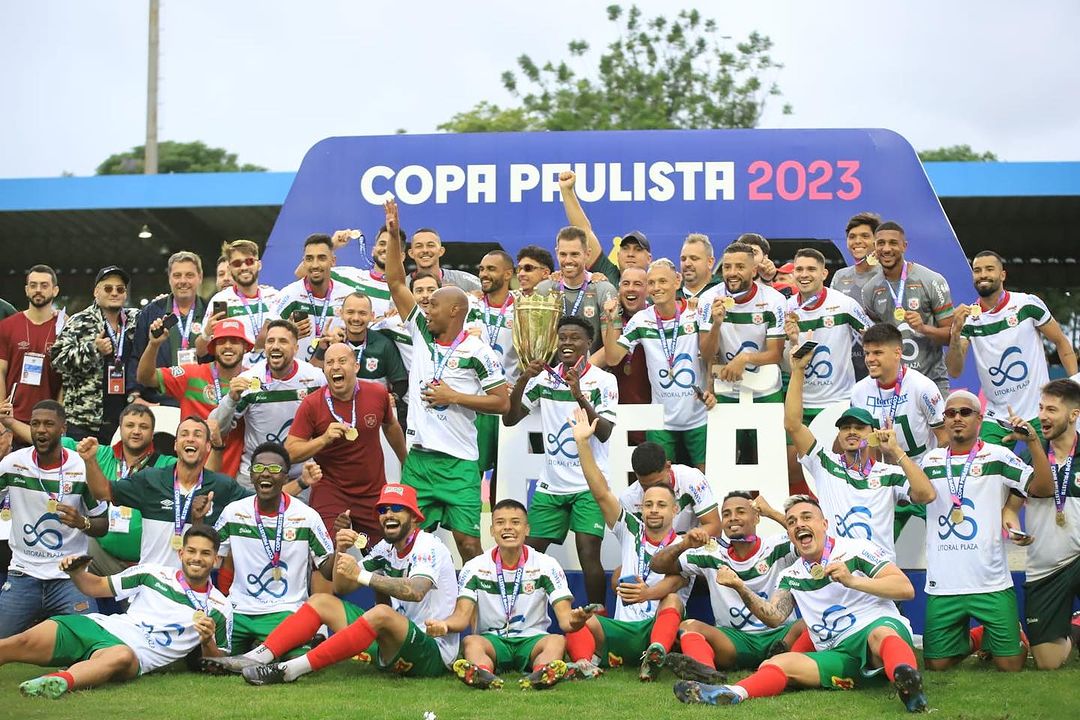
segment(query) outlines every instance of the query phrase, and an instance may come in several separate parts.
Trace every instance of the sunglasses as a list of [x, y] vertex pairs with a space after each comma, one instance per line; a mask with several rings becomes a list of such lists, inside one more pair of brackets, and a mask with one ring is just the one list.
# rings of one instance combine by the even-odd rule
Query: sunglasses
[[541, 269], [543, 266], [528, 264], [521, 264], [517, 267], [519, 272], [532, 272]]
[[118, 285], [106, 284], [101, 286], [103, 291], [107, 294], [124, 294], [126, 291], [126, 286], [122, 284]]
[[404, 505], [396, 504], [389, 505], [381, 505], [376, 508], [379, 515], [383, 515], [389, 512], [400, 513], [405, 511], [408, 509]]
[[252, 464], [249, 471], [253, 474], [260, 474], [264, 472], [268, 472], [272, 474], [279, 474], [283, 472], [284, 468], [282, 464]]
[[964, 418], [967, 418], [973, 415], [979, 414], [974, 409], [967, 407], [962, 408], [949, 408], [943, 411], [944, 416], [950, 419], [954, 418], [958, 415]]
[[246, 266], [249, 267], [253, 266], [258, 260], [255, 258], [249, 257], [241, 259], [234, 259], [229, 262], [230, 266], [234, 268], [238, 268]]

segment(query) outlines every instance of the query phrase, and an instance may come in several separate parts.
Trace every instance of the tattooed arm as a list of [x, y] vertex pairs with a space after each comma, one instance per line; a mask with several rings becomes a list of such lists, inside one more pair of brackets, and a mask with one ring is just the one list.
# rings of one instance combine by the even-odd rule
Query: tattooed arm
[[788, 618], [794, 608], [794, 599], [790, 591], [781, 589], [776, 592], [770, 600], [765, 600], [749, 589], [733, 570], [727, 566], [723, 566], [717, 572], [716, 580], [718, 584], [726, 586], [735, 590], [751, 612], [766, 625], [773, 628], [778, 627]]
[[431, 579], [423, 576], [404, 577], [396, 578], [387, 576], [381, 573], [373, 573], [361, 567], [351, 555], [339, 554], [335, 560], [334, 575], [335, 592], [342, 594], [350, 592], [362, 586], [368, 586], [379, 593], [383, 593], [404, 602], [420, 602], [434, 585]]

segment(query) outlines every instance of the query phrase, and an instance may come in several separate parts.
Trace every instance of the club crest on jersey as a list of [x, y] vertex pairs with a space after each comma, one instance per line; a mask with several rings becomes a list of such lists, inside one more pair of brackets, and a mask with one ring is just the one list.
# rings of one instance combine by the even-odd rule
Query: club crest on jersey
[[881, 482], [880, 478], [876, 477], [870, 477], [867, 482], [869, 489], [879, 489], [881, 486]]
[[688, 335], [694, 333], [694, 329], [692, 324], [685, 324], [682, 329], [682, 333]]
[[759, 574], [763, 574], [767, 573], [769, 569], [768, 563], [764, 560], [761, 560], [755, 567]]
[[583, 313], [584, 317], [589, 318], [593, 318], [596, 312], [596, 308], [590, 305], [583, 308]]
[[217, 404], [217, 400], [214, 384], [207, 384], [203, 389], [202, 394], [205, 400], [208, 404], [215, 405]]
[[447, 362], [447, 366], [452, 369], [457, 369], [460, 364], [458, 357], [451, 357]]
[[756, 324], [761, 324], [763, 321], [763, 313], [754, 313], [752, 316], [752, 322]]
[[834, 318], [830, 316], [823, 317], [823, 327], [830, 328], [834, 326], [835, 322]]
[[70, 481], [64, 481], [61, 486], [61, 493], [65, 495], [71, 494], [73, 491], [73, 483]]
[[372, 414], [368, 414], [364, 416], [365, 426], [369, 428], [374, 428], [377, 426], [378, 422], [376, 415]]
[[181, 366], [174, 366], [169, 369], [171, 375], [174, 377], [180, 377], [184, 375], [186, 370]]
[[535, 590], [535, 583], [532, 581], [526, 581], [522, 587], [522, 591], [526, 594], [532, 594]]
[[306, 397], [308, 393], [308, 388], [302, 387], [296, 390], [296, 396], [297, 400], [302, 400]]
[[970, 472], [972, 476], [981, 476], [983, 469], [981, 464], [973, 464], [971, 468]]
[[369, 372], [375, 371], [378, 367], [379, 362], [378, 358], [365, 358], [365, 369]]
[[198, 322], [193, 322], [191, 326], [191, 334], [198, 335], [202, 333], [202, 324]]
[[290, 528], [285, 528], [283, 535], [284, 540], [289, 541], [295, 541], [297, 536], [296, 528]]
[[919, 309], [919, 298], [909, 298], [907, 304], [909, 309], [914, 311]]
[[1018, 324], [1018, 319], [1016, 315], [1012, 315], [1007, 318], [1007, 324], [1011, 327], [1016, 327]]

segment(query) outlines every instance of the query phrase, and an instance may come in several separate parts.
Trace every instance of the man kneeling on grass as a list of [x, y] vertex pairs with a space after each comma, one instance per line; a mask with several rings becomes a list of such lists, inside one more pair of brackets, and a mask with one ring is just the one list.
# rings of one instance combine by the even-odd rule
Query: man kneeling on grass
[[494, 505], [491, 532], [497, 547], [470, 560], [463, 566], [458, 583], [458, 599], [453, 614], [443, 619], [429, 619], [426, 624], [427, 633], [433, 637], [464, 631], [471, 623], [475, 612], [477, 633], [464, 638], [462, 645], [464, 657], [453, 664], [454, 671], [465, 684], [480, 689], [501, 688], [504, 682], [494, 673], [504, 670], [523, 672], [532, 670], [519, 681], [523, 688], [545, 689], [553, 686], [567, 674], [567, 664], [562, 660], [566, 646], [565, 636], [547, 633], [549, 621], [546, 609], [550, 602], [562, 632], [571, 633], [582, 629], [591, 613], [584, 609], [571, 609], [572, 597], [564, 572], [555, 559], [523, 544], [529, 532], [526, 507], [516, 500], [506, 499]]
[[828, 524], [816, 500], [806, 495], [795, 495], [785, 502], [785, 519], [789, 536], [800, 558], [781, 574], [777, 592], [768, 600], [758, 597], [730, 566], [718, 569], [715, 581], [734, 589], [754, 615], [771, 627], [780, 626], [797, 606], [810, 631], [816, 651], [807, 653], [786, 652], [766, 659], [755, 673], [734, 685], [710, 685], [693, 681], [679, 681], [673, 688], [678, 699], [685, 703], [736, 704], [746, 699], [779, 695], [787, 687], [853, 688], [884, 670], [909, 712], [927, 711], [927, 701], [913, 651], [909, 625], [898, 612], [895, 601], [913, 599], [915, 590], [901, 570], [886, 558], [885, 551], [868, 541], [827, 535]]
[[68, 668], [21, 683], [22, 695], [58, 698], [72, 690], [94, 687], [107, 682], [132, 679], [181, 659], [198, 647], [204, 657], [220, 656], [228, 649], [232, 623], [232, 608], [226, 597], [209, 582], [219, 544], [218, 534], [207, 525], [194, 525], [185, 533], [180, 551], [181, 570], [154, 564], [139, 564], [106, 578], [86, 573], [90, 556], [67, 556], [59, 564], [82, 593], [94, 598], [113, 597], [130, 600], [129, 610], [121, 614], [58, 615], [16, 635], [0, 641], [0, 665], [13, 662]]
[[[335, 594], [346, 595], [365, 585], [391, 597], [392, 606], [378, 604], [366, 611], [331, 594], [314, 594], [297, 612], [281, 623], [258, 647], [246, 654], [204, 662], [204, 669], [210, 673], [239, 672], [250, 685], [265, 685], [294, 681], [303, 675], [369, 651], [380, 669], [411, 677], [432, 677], [445, 673], [458, 652], [457, 632], [434, 640], [419, 627], [419, 622], [451, 612], [454, 602], [456, 581], [451, 553], [438, 537], [419, 528], [425, 517], [418, 508], [415, 490], [405, 484], [384, 485], [376, 506], [384, 537], [360, 564], [347, 552], [364, 546], [365, 538], [351, 529], [339, 529], [336, 539], [336, 556], [333, 577]], [[324, 622], [335, 634], [304, 655], [281, 663], [272, 662], [311, 640]]]

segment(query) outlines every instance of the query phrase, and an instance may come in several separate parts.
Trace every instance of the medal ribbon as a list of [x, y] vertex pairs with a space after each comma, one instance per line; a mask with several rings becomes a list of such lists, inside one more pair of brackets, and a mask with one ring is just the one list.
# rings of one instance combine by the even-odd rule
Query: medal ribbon
[[222, 396], [222, 392], [219, 374], [216, 359], [210, 363], [210, 370], [215, 394], [216, 402], [215, 404], [220, 404]]
[[[841, 454], [841, 461], [844, 467], [848, 470], [854, 471], [866, 478], [867, 477], [874, 463], [873, 458], [868, 455], [866, 461], [859, 466], [853, 464], [849, 464], [847, 458], [847, 452]], [[856, 456], [868, 445], [864, 439], [861, 444]]]
[[497, 582], [506, 620], [506, 629], [508, 633], [516, 602], [521, 590], [524, 567], [527, 559], [527, 548], [523, 547], [514, 576], [512, 596], [508, 598], [505, 587], [503, 565], [499, 549], [495, 549], [495, 560], [497, 576]]
[[114, 363], [119, 364], [122, 358], [125, 335], [126, 318], [122, 308], [119, 313], [118, 332], [114, 333], [108, 321], [104, 321], [105, 330], [113, 345]]
[[[195, 308], [193, 304], [187, 316], [186, 322], [182, 321], [179, 327], [181, 338], [181, 349], [187, 350], [189, 346], [189, 337], [195, 313]], [[172, 313], [181, 319], [180, 309], [174, 296], [172, 303]]]
[[257, 532], [273, 569], [277, 569], [280, 563], [285, 509], [286, 505], [284, 492], [279, 499], [279, 505], [276, 519], [274, 543], [272, 549], [266, 533], [259, 508], [258, 498], [254, 498], [254, 515]]
[[[339, 422], [345, 424], [344, 418], [336, 413], [333, 407], [333, 399], [330, 391], [329, 386], [324, 386], [324, 399], [331, 415]], [[351, 422], [347, 425], [352, 428], [356, 428], [356, 399], [359, 389], [359, 383], [357, 381], [351, 401]]]
[[[637, 567], [638, 571], [637, 575], [642, 578], [642, 582], [646, 582], [651, 573], [651, 569], [645, 560], [647, 538], [643, 524], [638, 539], [638, 552]], [[656, 545], [656, 553], [658, 553], [666, 547], [676, 538], [676, 533], [672, 527], [664, 539], [660, 543]]]
[[888, 290], [894, 301], [894, 310], [897, 309], [903, 311], [903, 302], [906, 291], [906, 281], [908, 274], [909, 263], [904, 261], [897, 291], [893, 291], [891, 282], [886, 279], [886, 285]]
[[203, 471], [201, 471], [197, 482], [185, 498], [182, 507], [181, 503], [180, 484], [178, 474], [178, 470], [174, 468], [174, 502], [173, 506], [174, 516], [174, 536], [178, 537], [182, 536], [183, 526], [187, 517], [194, 499], [198, 490], [202, 487], [204, 478]]
[[[565, 379], [565, 375], [567, 371], [564, 364], [560, 363], [557, 367], [557, 369], [553, 369], [549, 366], [545, 365], [546, 370], [556, 385], [560, 385], [569, 386]], [[586, 355], [582, 355], [574, 364], [571, 368], [577, 368], [581, 366], [582, 370], [579, 375], [579, 379], [583, 377], [588, 372], [589, 366]]]
[[[49, 498], [59, 504], [63, 502], [64, 496], [63, 490], [64, 480], [64, 468], [69, 456], [67, 450], [61, 449], [61, 460], [60, 465], [57, 470], [58, 478], [58, 491], [55, 495], [47, 490], [46, 491]], [[37, 450], [32, 450], [32, 458], [35, 465], [40, 471], [45, 472], [40, 466]], [[44, 481], [42, 480], [42, 488], [45, 489]]]
[[512, 295], [508, 292], [493, 326], [491, 322], [490, 313], [491, 307], [486, 293], [483, 298], [484, 306], [483, 320], [487, 333], [489, 346], [495, 347], [502, 320], [507, 310], [512, 301]]
[[[905, 369], [902, 364], [899, 369], [897, 379], [894, 388], [894, 395], [888, 405], [889, 409], [886, 413], [887, 417], [883, 418], [891, 425], [895, 418], [902, 395], [902, 383], [905, 373]], [[885, 407], [886, 403], [881, 391], [881, 386], [877, 385], [877, 390], [881, 406]]]
[[816, 563], [811, 563], [804, 559], [802, 561], [808, 572], [809, 572], [813, 565], [820, 565], [824, 567], [828, 564], [834, 545], [834, 539], [831, 537], [827, 537], [825, 542], [820, 561]]
[[818, 303], [818, 301], [823, 299], [825, 295], [825, 288], [821, 288], [823, 289], [803, 303], [798, 304], [798, 310], [804, 311]]
[[315, 301], [312, 288], [308, 280], [304, 279], [304, 285], [313, 314], [318, 320], [314, 322], [316, 336], [321, 336], [327, 323], [327, 313], [333, 290], [333, 281], [329, 279], [326, 293], [323, 299], [321, 310], [318, 314], [315, 314]]
[[675, 354], [680, 327], [680, 323], [682, 311], [677, 300], [676, 305], [674, 319], [674, 325], [672, 329], [673, 335], [670, 346], [668, 345], [664, 323], [659, 311], [653, 306], [656, 325], [659, 335], [662, 350], [666, 357], [669, 370], [674, 370]]
[[190, 604], [195, 609], [209, 615], [209, 601], [210, 595], [213, 590], [213, 586], [209, 576], [207, 579], [207, 589], [204, 600], [200, 602], [196, 594], [191, 587], [186, 578], [181, 570], [177, 570], [175, 578], [187, 597]]
[[[579, 290], [579, 293], [573, 304], [572, 309], [568, 314], [566, 311], [565, 296], [563, 300], [563, 308], [564, 316], [576, 316], [579, 310], [588, 287], [591, 281], [591, 273], [585, 273], [585, 280]], [[566, 289], [565, 281], [560, 280], [559, 288], [561, 292], [565, 293]]]
[[255, 297], [255, 303], [257, 310], [257, 314], [252, 312], [248, 299], [238, 288], [234, 287], [234, 293], [241, 301], [253, 333], [253, 338], [257, 338], [262, 326], [264, 313], [261, 307], [261, 289], [257, 289], [257, 293]]
[[1073, 444], [1070, 454], [1064, 465], [1064, 479], [1059, 482], [1058, 464], [1052, 447], [1048, 444], [1048, 458], [1054, 480], [1054, 500], [1056, 511], [1059, 513], [1063, 512], [1072, 465], [1077, 449], [1077, 442], [1080, 435], [1074, 433]]
[[956, 509], [962, 508], [962, 502], [964, 495], [964, 488], [973, 463], [976, 456], [983, 446], [983, 440], [978, 440], [969, 451], [960, 476], [955, 484], [953, 480], [951, 456], [947, 449], [945, 464], [947, 482], [950, 492], [952, 507]]
[[432, 350], [436, 364], [433, 378], [436, 382], [440, 381], [446, 365], [448, 361], [458, 347], [467, 337], [468, 333], [463, 330], [455, 339], [449, 347], [445, 354], [439, 354], [439, 345], [436, 341], [432, 345]]
[[127, 465], [126, 460], [122, 452], [118, 461], [117, 476], [118, 480], [124, 478], [144, 468], [153, 453], [152, 449], [136, 461], [136, 463], [129, 469]]

